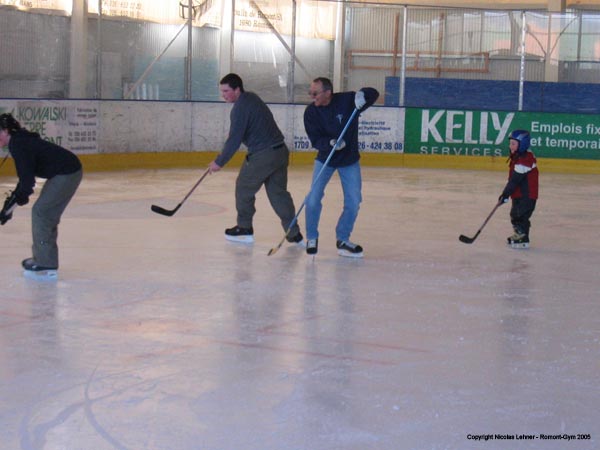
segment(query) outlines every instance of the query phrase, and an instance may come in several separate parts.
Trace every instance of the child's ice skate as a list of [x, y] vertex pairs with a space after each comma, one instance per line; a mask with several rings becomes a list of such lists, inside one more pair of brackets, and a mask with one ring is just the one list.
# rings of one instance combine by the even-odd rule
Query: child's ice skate
[[507, 242], [512, 248], [519, 249], [524, 249], [529, 248], [529, 236], [523, 233], [515, 232], [515, 234], [507, 238]]
[[22, 265], [24, 269], [23, 275], [27, 278], [42, 281], [52, 281], [57, 279], [58, 275], [57, 268], [51, 267], [46, 267], [38, 265], [32, 258], [28, 258], [22, 261]]

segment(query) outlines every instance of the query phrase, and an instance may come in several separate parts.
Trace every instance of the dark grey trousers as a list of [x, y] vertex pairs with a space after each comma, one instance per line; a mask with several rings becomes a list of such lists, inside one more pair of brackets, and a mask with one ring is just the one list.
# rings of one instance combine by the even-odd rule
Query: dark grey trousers
[[32, 235], [33, 239], [32, 254], [34, 261], [41, 266], [58, 268], [58, 248], [57, 243], [58, 227], [62, 214], [75, 193], [82, 179], [82, 169], [72, 174], [64, 175], [58, 175], [47, 180], [44, 185], [39, 196], [32, 209]]
[[512, 200], [512, 205], [510, 213], [511, 222], [515, 231], [518, 232], [523, 233], [529, 236], [529, 231], [531, 226], [530, 219], [536, 207], [536, 201], [528, 198], [517, 198]]
[[[252, 228], [253, 218], [256, 211], [255, 206], [255, 197], [263, 183], [272, 208], [280, 219], [282, 227], [286, 231], [295, 215], [295, 209], [292, 197], [287, 189], [289, 153], [287, 146], [283, 145], [276, 148], [271, 148], [247, 155], [238, 175], [235, 188], [237, 216], [237, 226], [244, 228]], [[294, 236], [300, 231], [297, 222], [290, 231], [289, 236]]]

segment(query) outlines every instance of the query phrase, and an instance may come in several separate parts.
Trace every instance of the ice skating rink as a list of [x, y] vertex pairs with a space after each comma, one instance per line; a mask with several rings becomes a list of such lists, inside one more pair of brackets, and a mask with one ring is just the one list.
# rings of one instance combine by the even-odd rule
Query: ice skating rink
[[[286, 243], [274, 256], [266, 255], [284, 236], [263, 190], [258, 194], [254, 245], [234, 244], [224, 240], [223, 229], [235, 224], [234, 187], [236, 168], [209, 175], [180, 210], [170, 219], [150, 212], [151, 203], [173, 209], [202, 174], [204, 169], [86, 173], [79, 191], [63, 217], [59, 239], [61, 265], [57, 282], [40, 282], [23, 278], [19, 262], [30, 255], [30, 204], [16, 211], [14, 219], [0, 229], [2, 239], [0, 315], [0, 450], [92, 450], [226, 450], [591, 449], [600, 448], [600, 175], [544, 174], [542, 162], [539, 201], [532, 222], [530, 250], [512, 250], [504, 243], [510, 234], [509, 205], [502, 206], [471, 246], [458, 241], [459, 234], [473, 236], [494, 206], [508, 173], [363, 167], [363, 205], [352, 239], [366, 248], [364, 260], [341, 258], [336, 254], [334, 228], [342, 203], [337, 174], [326, 191], [318, 256], [309, 258], [302, 249]], [[290, 190], [298, 208], [309, 189], [310, 169], [301, 167], [290, 169]], [[15, 177], [0, 177], [3, 192], [14, 186]]]

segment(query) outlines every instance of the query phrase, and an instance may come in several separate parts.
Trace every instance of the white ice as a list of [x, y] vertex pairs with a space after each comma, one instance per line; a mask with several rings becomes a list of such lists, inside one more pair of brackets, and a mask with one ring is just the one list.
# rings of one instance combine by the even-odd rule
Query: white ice
[[[203, 169], [88, 173], [59, 227], [60, 265], [58, 282], [42, 282], [23, 278], [20, 261], [30, 255], [30, 205], [17, 209], [14, 219], [1, 228], [2, 252], [0, 264], [0, 449], [259, 450], [529, 449], [591, 449], [600, 447], [600, 311], [599, 176], [544, 173], [542, 166], [539, 203], [532, 219], [530, 250], [512, 250], [504, 242], [511, 233], [508, 205], [500, 207], [473, 245], [460, 243], [459, 234], [473, 236], [493, 207], [506, 179], [506, 173], [392, 168], [363, 168], [363, 203], [352, 239], [365, 247], [365, 259], [340, 258], [336, 253], [334, 227], [341, 208], [341, 191], [337, 176], [329, 184], [323, 210], [319, 253], [314, 259], [287, 242], [275, 255], [266, 256], [284, 235], [263, 191], [258, 194], [254, 245], [234, 244], [223, 239], [223, 229], [235, 224], [234, 194], [235, 168], [210, 175], [172, 218], [151, 213], [150, 204], [174, 208], [202, 174]], [[310, 169], [301, 167], [290, 170], [290, 190], [298, 207], [309, 188]], [[473, 441], [479, 435], [507, 435], [515, 440]], [[540, 439], [541, 435], [574, 436], [574, 441]], [[4, 191], [14, 186], [14, 178], [2, 177], [0, 186]], [[536, 435], [536, 440], [516, 440], [521, 435]]]

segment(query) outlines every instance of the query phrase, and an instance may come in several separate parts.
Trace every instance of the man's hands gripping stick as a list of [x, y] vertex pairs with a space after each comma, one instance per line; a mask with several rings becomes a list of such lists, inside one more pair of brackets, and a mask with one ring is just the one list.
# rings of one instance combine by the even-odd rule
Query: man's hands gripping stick
[[[337, 148], [336, 147], [336, 151], [339, 151], [345, 148], [346, 144], [344, 140], [342, 139], [341, 139]], [[336, 139], [331, 139], [330, 142], [331, 147], [333, 148], [335, 145], [337, 141]]]

